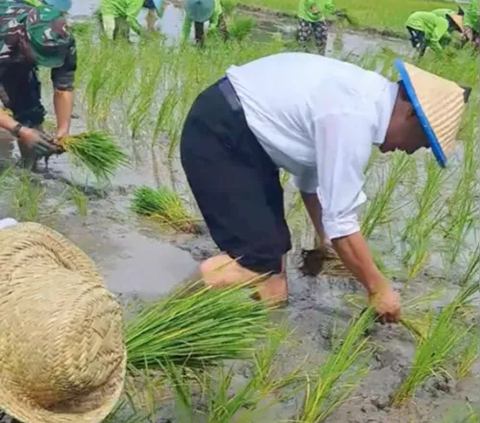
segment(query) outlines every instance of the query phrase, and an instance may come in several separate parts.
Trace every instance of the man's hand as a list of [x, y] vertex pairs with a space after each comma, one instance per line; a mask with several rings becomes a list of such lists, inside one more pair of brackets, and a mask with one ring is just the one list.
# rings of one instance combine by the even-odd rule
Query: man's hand
[[48, 156], [56, 152], [56, 148], [51, 139], [48, 135], [40, 131], [25, 127], [20, 130], [18, 141], [24, 145], [28, 149], [34, 152], [38, 158], [39, 157]]
[[319, 11], [318, 7], [314, 5], [313, 7], [312, 5], [311, 12], [314, 14], [318, 14], [319, 12]]
[[394, 291], [391, 287], [386, 287], [375, 294], [370, 294], [369, 297], [370, 304], [371, 304], [378, 315], [381, 322], [384, 323], [395, 323], [399, 321], [401, 314], [401, 303], [399, 294]]

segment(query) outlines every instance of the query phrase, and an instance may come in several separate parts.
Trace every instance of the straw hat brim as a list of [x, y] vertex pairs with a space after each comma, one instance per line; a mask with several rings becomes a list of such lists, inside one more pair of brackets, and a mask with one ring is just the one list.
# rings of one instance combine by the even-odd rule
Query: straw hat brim
[[398, 59], [395, 64], [400, 75], [402, 84], [428, 140], [429, 146], [437, 161], [441, 167], [446, 167], [447, 159], [454, 150], [457, 144], [457, 137], [466, 103], [468, 99], [468, 90], [453, 81], [440, 77]]
[[400, 60], [396, 60], [395, 65], [400, 75], [404, 87], [416, 114], [428, 139], [430, 147], [434, 155], [438, 162], [442, 167], [446, 167], [446, 157], [428, 120], [419, 101], [416, 93], [409, 73], [405, 67], [405, 64]]
[[[20, 283], [18, 276], [28, 263], [40, 263], [51, 270], [46, 276], [50, 275], [60, 282], [66, 278], [73, 284], [72, 280], [78, 280], [78, 283], [87, 284], [90, 291], [105, 291], [103, 279], [88, 256], [71, 242], [53, 230], [35, 223], [22, 223], [15, 226], [0, 230], [0, 283], [4, 291], [13, 290], [14, 285]], [[109, 414], [117, 402], [122, 392], [126, 370], [126, 350], [123, 343], [123, 349], [117, 349], [118, 363], [109, 370], [109, 378], [98, 389], [75, 400], [56, 405], [53, 409], [43, 408], [30, 399], [19, 396], [19, 386], [12, 386], [7, 372], [2, 372], [0, 366], [0, 409], [20, 421], [31, 423], [99, 423]], [[102, 308], [99, 313], [106, 313]], [[8, 342], [7, 338], [1, 342]]]

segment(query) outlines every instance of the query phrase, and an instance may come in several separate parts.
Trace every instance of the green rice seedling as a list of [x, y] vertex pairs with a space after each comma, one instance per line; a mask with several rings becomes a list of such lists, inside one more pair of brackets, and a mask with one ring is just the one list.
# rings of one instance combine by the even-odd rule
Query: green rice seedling
[[251, 293], [241, 285], [220, 290], [213, 290], [206, 287], [192, 293], [184, 289], [172, 294], [164, 300], [148, 305], [134, 318], [126, 323], [125, 332], [128, 366], [134, 369], [160, 370], [169, 363], [191, 369], [202, 369], [206, 366], [215, 366], [224, 360], [245, 358], [252, 354], [258, 341], [266, 336], [269, 329], [269, 309], [262, 303], [254, 300], [250, 297]]
[[89, 200], [85, 193], [83, 192], [77, 187], [73, 185], [73, 186], [70, 187], [70, 195], [77, 209], [79, 214], [84, 217], [88, 215], [88, 204]]
[[317, 375], [308, 381], [305, 390], [305, 399], [296, 421], [304, 423], [319, 423], [325, 421], [339, 406], [345, 402], [369, 371], [369, 360], [374, 349], [368, 345], [368, 339], [364, 335], [373, 322], [374, 316], [373, 310], [368, 309], [358, 320], [351, 323], [347, 329], [345, 338], [339, 343], [329, 355], [326, 361], [320, 368]]
[[407, 377], [392, 396], [391, 404], [395, 406], [400, 406], [406, 403], [414, 394], [418, 387], [422, 385], [427, 379], [440, 373], [446, 373], [446, 365], [452, 354], [456, 345], [462, 342], [469, 333], [472, 328], [462, 326], [457, 317], [459, 311], [471, 298], [478, 290], [478, 284], [473, 284], [462, 289], [457, 295], [453, 301], [444, 308], [433, 322], [430, 327], [426, 337], [418, 344], [410, 371]]
[[464, 378], [469, 375], [473, 367], [478, 360], [480, 353], [480, 341], [479, 343], [480, 332], [478, 327], [474, 327], [471, 332], [467, 338], [464, 346], [460, 352], [457, 358], [456, 369], [456, 378], [460, 379]]
[[107, 180], [112, 177], [119, 167], [128, 165], [128, 157], [106, 133], [102, 132], [87, 132], [64, 138], [60, 141], [60, 146], [70, 155], [74, 158], [74, 162], [80, 163], [89, 170], [99, 180], [103, 179]]
[[45, 189], [38, 182], [34, 180], [29, 172], [22, 172], [13, 189], [13, 211], [18, 220], [23, 221], [38, 221], [40, 213], [40, 208], [45, 196]]
[[196, 226], [193, 219], [186, 209], [180, 197], [176, 192], [164, 187], [157, 189], [143, 186], [135, 189], [132, 201], [132, 209], [138, 214], [154, 218], [161, 223], [183, 232], [196, 232]]
[[480, 262], [480, 245], [477, 244], [475, 251], [471, 255], [465, 272], [460, 281], [460, 286], [464, 286], [470, 283], [471, 278], [478, 279], [478, 274]]
[[121, 399], [115, 406], [108, 416], [102, 421], [105, 423], [143, 423], [149, 420], [143, 412], [133, 410], [127, 400]]
[[239, 15], [234, 15], [230, 20], [228, 26], [229, 35], [234, 39], [238, 41], [242, 41], [246, 39], [251, 33], [257, 24], [256, 20], [252, 17]]
[[392, 158], [389, 174], [384, 181], [375, 194], [368, 203], [362, 215], [362, 232], [367, 239], [371, 236], [376, 227], [392, 218], [391, 199], [400, 181], [405, 178], [405, 174], [411, 164], [409, 158], [405, 155], [394, 154]]
[[299, 382], [303, 379], [300, 366], [285, 376], [279, 376], [279, 368], [275, 364], [281, 347], [290, 334], [282, 328], [269, 332], [265, 341], [252, 356], [251, 374], [248, 380], [231, 395], [232, 383], [236, 374], [233, 367], [228, 370], [221, 368], [217, 372], [206, 375], [206, 392], [207, 412], [206, 421], [210, 423], [250, 422], [263, 421], [267, 410], [274, 405], [293, 395], [298, 389]]

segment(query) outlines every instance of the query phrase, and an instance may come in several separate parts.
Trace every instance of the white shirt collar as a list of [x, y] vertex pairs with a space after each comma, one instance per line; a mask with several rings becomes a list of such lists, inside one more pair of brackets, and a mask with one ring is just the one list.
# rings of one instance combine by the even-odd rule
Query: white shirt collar
[[373, 145], [381, 145], [385, 140], [386, 135], [397, 97], [399, 88], [398, 83], [390, 82], [386, 86], [385, 90], [376, 106], [378, 113], [378, 127], [375, 139], [373, 141]]

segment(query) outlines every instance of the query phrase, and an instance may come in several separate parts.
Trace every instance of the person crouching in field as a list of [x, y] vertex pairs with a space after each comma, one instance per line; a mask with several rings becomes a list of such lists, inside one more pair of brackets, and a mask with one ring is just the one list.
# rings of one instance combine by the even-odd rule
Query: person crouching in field
[[298, 13], [299, 20], [297, 34], [297, 40], [305, 50], [306, 48], [306, 44], [313, 34], [319, 54], [324, 55], [326, 50], [328, 31], [328, 24], [326, 20], [326, 16], [335, 14], [335, 8], [332, 0], [300, 0], [299, 4]]
[[[142, 35], [143, 30], [138, 20], [138, 16], [143, 6], [150, 10], [152, 5], [156, 9], [156, 13], [161, 16], [161, 1], [157, 0], [150, 1], [140, 0], [102, 0], [100, 8], [102, 25], [104, 32], [109, 39], [123, 38], [129, 40], [130, 28], [139, 35]], [[151, 17], [146, 19], [148, 24], [151, 19]], [[150, 26], [153, 24], [150, 21]]]
[[50, 155], [55, 152], [51, 137], [43, 133], [42, 127], [45, 116], [45, 109], [41, 101], [41, 87], [37, 74], [39, 66], [51, 69], [51, 78], [54, 90], [53, 101], [57, 125], [54, 139], [61, 139], [69, 134], [74, 98], [74, 80], [76, 68], [76, 50], [74, 37], [67, 24], [63, 11], [56, 7], [44, 6], [36, 7], [18, 0], [2, 0], [0, 4], [0, 95], [3, 105], [12, 112], [13, 116], [0, 112], [0, 127], [7, 130], [17, 139], [22, 158], [23, 166], [33, 169], [39, 157]]
[[195, 39], [197, 44], [203, 45], [205, 40], [204, 23], [208, 21], [209, 23], [209, 31], [218, 29], [220, 34], [225, 41], [228, 37], [228, 30], [223, 12], [223, 9], [220, 0], [187, 0], [186, 4], [185, 17], [182, 34], [182, 42], [188, 39], [191, 31], [192, 22], [194, 23]]
[[462, 37], [463, 46], [464, 45], [469, 42], [473, 43], [474, 48], [478, 50], [480, 42], [479, 29], [479, 0], [470, 0], [469, 6], [467, 7], [464, 18], [464, 27]]
[[443, 46], [447, 45], [451, 40], [450, 33], [454, 31], [463, 32], [462, 16], [458, 14], [451, 15], [447, 14], [443, 17], [439, 16], [435, 13], [431, 12], [415, 12], [409, 16], [406, 22], [406, 27], [409, 33], [412, 46], [419, 51], [420, 56], [424, 56], [427, 46], [438, 54], [443, 51]]

